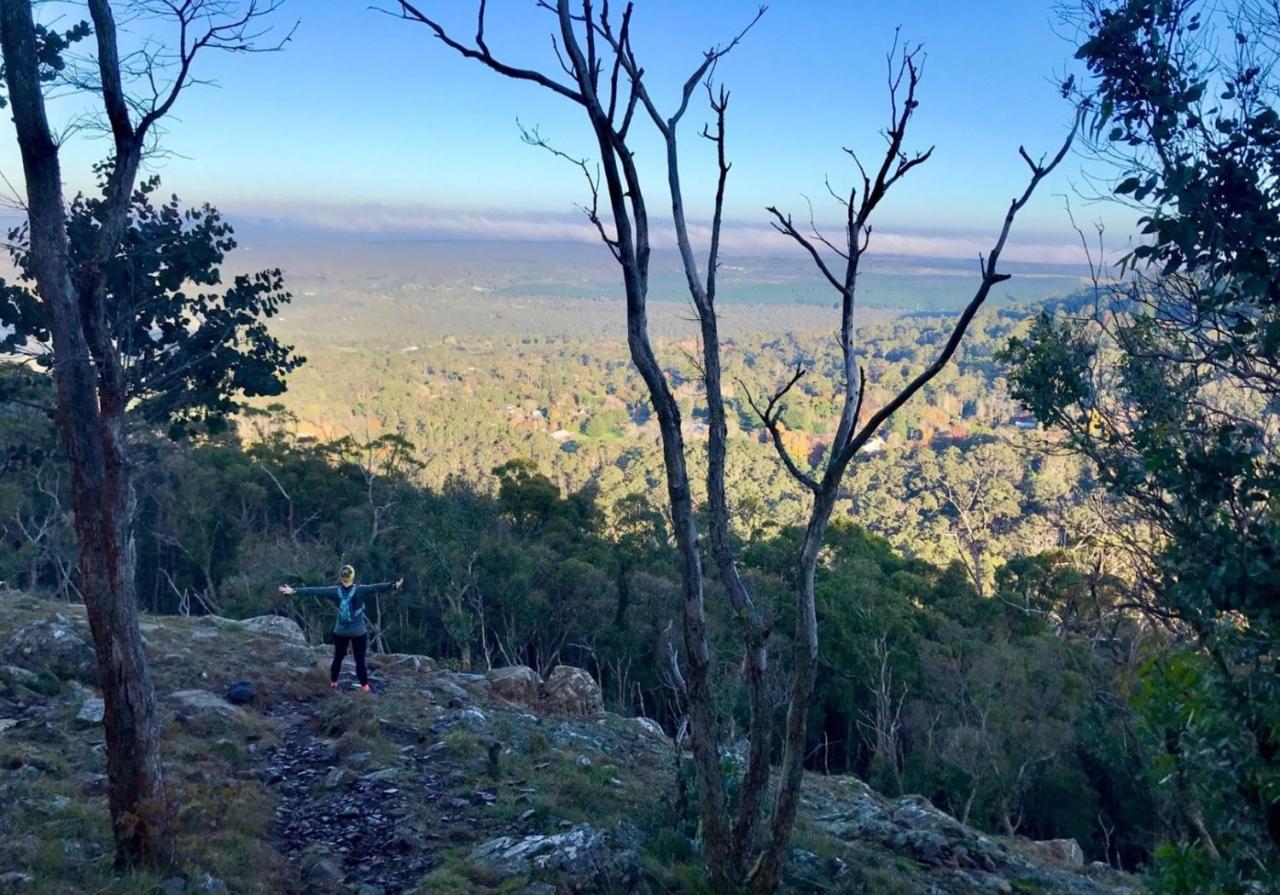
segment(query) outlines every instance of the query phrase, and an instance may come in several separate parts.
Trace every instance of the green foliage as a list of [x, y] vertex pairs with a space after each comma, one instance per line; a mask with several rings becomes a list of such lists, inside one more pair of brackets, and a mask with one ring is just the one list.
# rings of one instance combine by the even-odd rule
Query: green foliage
[[[1093, 130], [1099, 148], [1117, 162], [1116, 194], [1143, 207], [1143, 242], [1123, 261], [1121, 281], [1099, 286], [1088, 317], [1041, 315], [1025, 338], [1012, 340], [1002, 358], [1012, 364], [1012, 393], [1044, 422], [1064, 432], [1064, 446], [1088, 458], [1134, 521], [1128, 545], [1144, 586], [1137, 595], [1185, 644], [1150, 661], [1137, 699], [1157, 775], [1181, 824], [1158, 854], [1156, 882], [1165, 891], [1242, 892], [1274, 887], [1280, 871], [1280, 660], [1275, 616], [1280, 583], [1280, 466], [1276, 453], [1280, 287], [1276, 261], [1280, 238], [1280, 187], [1272, 174], [1280, 163], [1280, 117], [1276, 112], [1274, 10], [1242, 2], [1221, 10], [1194, 0], [1125, 0], [1087, 5], [1087, 36], [1078, 53], [1093, 75]], [[1229, 59], [1214, 52], [1218, 38], [1234, 48]]]
[[[279, 395], [284, 389], [284, 376], [305, 361], [269, 333], [266, 321], [291, 299], [278, 269], [234, 277], [230, 284], [223, 284], [221, 270], [227, 255], [236, 245], [231, 228], [210, 205], [183, 211], [176, 197], [159, 206], [152, 202], [160, 182], [154, 178], [141, 185], [133, 197], [129, 225], [107, 266], [106, 285], [109, 329], [124, 358], [128, 388], [135, 415], [151, 426], [167, 427], [174, 437], [196, 427], [220, 432], [240, 405], [239, 399]], [[23, 285], [0, 283], [0, 328], [9, 331], [0, 342], [0, 351], [33, 353], [43, 367], [53, 363], [45, 307], [35, 299], [26, 224], [10, 233], [11, 252]], [[73, 263], [84, 263], [105, 210], [105, 200], [79, 195], [69, 208], [69, 231]]]

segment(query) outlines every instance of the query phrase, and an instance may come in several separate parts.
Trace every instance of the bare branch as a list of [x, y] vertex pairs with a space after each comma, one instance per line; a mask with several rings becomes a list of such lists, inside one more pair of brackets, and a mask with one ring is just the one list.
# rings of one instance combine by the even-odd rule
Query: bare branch
[[[419, 23], [431, 29], [438, 39], [463, 56], [480, 62], [496, 72], [510, 78], [529, 81], [537, 84], [581, 105], [586, 105], [586, 100], [580, 90], [568, 87], [537, 71], [515, 67], [500, 61], [490, 53], [486, 46], [470, 47], [452, 38], [440, 23], [422, 13], [410, 0], [396, 0], [401, 11], [401, 18]], [[482, 37], [482, 23], [477, 37]]]
[[786, 449], [778, 423], [781, 412], [778, 404], [791, 390], [805, 374], [804, 367], [798, 364], [789, 380], [775, 392], [764, 408], [760, 408], [744, 383], [738, 379], [749, 404], [765, 426], [770, 435], [776, 450], [790, 474], [807, 489], [816, 493], [819, 489], [819, 483], [800, 469]]

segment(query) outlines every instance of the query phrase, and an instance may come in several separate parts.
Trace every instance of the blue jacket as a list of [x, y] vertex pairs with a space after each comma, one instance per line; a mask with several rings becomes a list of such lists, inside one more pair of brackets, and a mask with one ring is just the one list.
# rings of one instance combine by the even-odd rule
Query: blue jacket
[[368, 596], [393, 589], [394, 585], [389, 582], [375, 584], [344, 586], [303, 587], [295, 589], [294, 596], [321, 597], [334, 603], [337, 609], [337, 616], [333, 631], [335, 635], [350, 637], [366, 635], [365, 601]]

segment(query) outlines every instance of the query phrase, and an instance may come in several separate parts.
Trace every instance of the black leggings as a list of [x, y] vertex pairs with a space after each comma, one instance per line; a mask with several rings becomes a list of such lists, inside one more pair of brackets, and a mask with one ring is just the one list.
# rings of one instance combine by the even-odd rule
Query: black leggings
[[354, 654], [357, 676], [361, 685], [367, 685], [369, 681], [366, 664], [366, 656], [368, 640], [367, 634], [351, 637], [334, 634], [334, 657], [330, 667], [332, 683], [337, 681], [349, 646]]

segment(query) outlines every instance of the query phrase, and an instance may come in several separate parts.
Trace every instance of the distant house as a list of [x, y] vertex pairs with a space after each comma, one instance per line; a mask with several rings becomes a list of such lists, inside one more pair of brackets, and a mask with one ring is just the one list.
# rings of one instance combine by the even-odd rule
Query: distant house
[[1014, 427], [1020, 430], [1035, 430], [1038, 426], [1038, 422], [1034, 415], [1024, 413], [1013, 416], [1013, 422]]
[[881, 453], [885, 448], [885, 442], [883, 438], [876, 436], [869, 439], [864, 444], [859, 452], [867, 455]]

